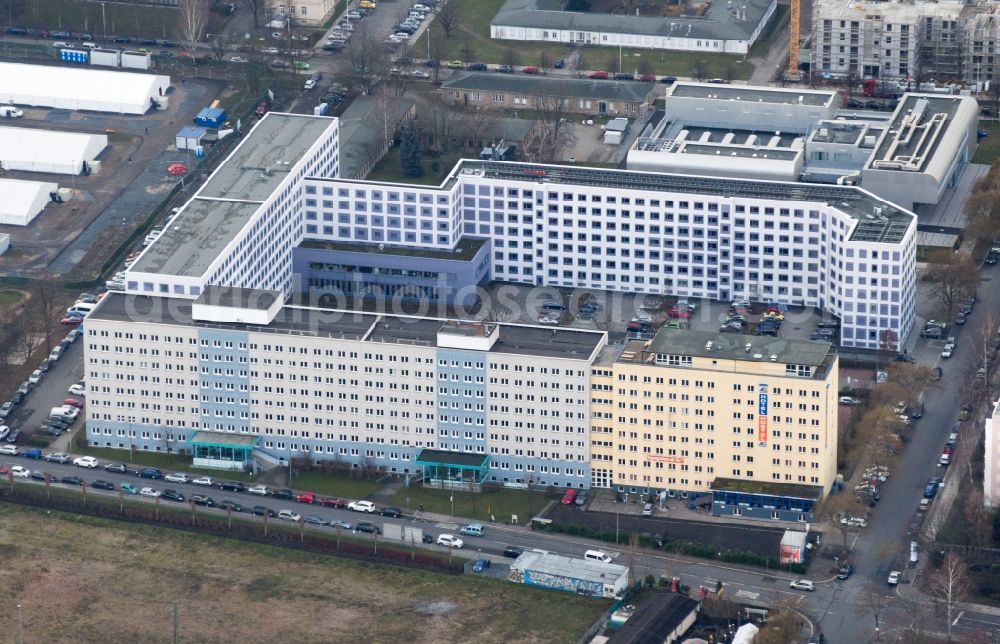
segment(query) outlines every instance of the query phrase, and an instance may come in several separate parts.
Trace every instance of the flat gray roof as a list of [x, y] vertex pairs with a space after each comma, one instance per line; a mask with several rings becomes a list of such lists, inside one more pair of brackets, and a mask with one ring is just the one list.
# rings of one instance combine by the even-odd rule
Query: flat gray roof
[[505, 74], [464, 71], [458, 71], [441, 85], [442, 89], [455, 89], [510, 93], [521, 93], [530, 95], [597, 99], [641, 103], [658, 87], [655, 83], [636, 81], [595, 80], [580, 78], [517, 74]]
[[572, 359], [589, 359], [601, 342], [603, 334], [598, 332], [559, 328], [533, 327], [501, 324], [499, 337], [492, 347], [490, 352], [567, 358]]
[[193, 321], [191, 311], [193, 302], [187, 299], [158, 297], [120, 293], [109, 293], [91, 315], [91, 319], [100, 320], [142, 322], [202, 328], [219, 328], [233, 330], [267, 332], [291, 335], [356, 339], [365, 338], [379, 316], [360, 312], [283, 306], [270, 324], [261, 326], [239, 323], [228, 323]]
[[667, 93], [668, 97], [683, 97], [731, 101], [737, 100], [749, 103], [767, 103], [791, 105], [802, 104], [813, 106], [826, 106], [837, 96], [837, 92], [820, 90], [785, 90], [756, 86], [678, 82]]
[[[437, 347], [437, 335], [447, 319], [428, 317], [385, 316], [363, 312], [284, 305], [270, 324], [264, 326], [242, 323], [226, 323], [192, 320], [192, 301], [187, 299], [110, 292], [89, 317], [95, 320], [123, 321], [282, 334], [293, 336], [327, 337], [397, 344]], [[587, 360], [604, 337], [600, 332], [560, 328], [556, 329], [501, 324], [499, 338], [492, 348], [492, 352]], [[268, 291], [255, 291], [264, 295]]]
[[683, 154], [696, 154], [709, 156], [732, 157], [754, 158], [793, 161], [801, 152], [795, 150], [752, 146], [726, 145], [706, 145], [695, 143], [687, 143], [679, 152]]
[[443, 324], [443, 320], [431, 318], [415, 318], [386, 316], [380, 318], [367, 338], [371, 341], [398, 344], [420, 345], [433, 347], [437, 345], [437, 335]]
[[345, 241], [305, 240], [300, 244], [301, 248], [361, 253], [366, 254], [428, 258], [458, 261], [468, 261], [474, 258], [488, 240], [479, 238], [461, 237], [452, 250], [395, 246], [383, 244]]
[[590, 581], [597, 581], [611, 585], [619, 578], [627, 573], [627, 568], [623, 565], [590, 560], [534, 551], [527, 551], [520, 555], [511, 565], [512, 569], [522, 570]]
[[213, 306], [234, 307], [243, 309], [268, 310], [281, 296], [281, 292], [258, 289], [241, 288], [216, 285], [208, 285], [196, 300], [196, 304]]
[[[877, 149], [870, 159], [868, 167], [872, 169], [894, 171], [905, 171], [896, 168], [880, 165], [879, 161], [898, 162], [909, 162], [912, 158], [922, 171], [933, 157], [941, 141], [945, 137], [955, 121], [956, 114], [965, 97], [915, 94], [905, 94], [894, 113], [886, 136], [882, 138]], [[944, 115], [940, 135], [930, 140], [930, 135], [935, 126], [931, 121], [938, 115]], [[919, 117], [915, 125], [920, 129], [913, 131], [904, 127], [904, 119], [912, 115]], [[925, 145], [925, 139], [920, 134], [921, 129], [927, 129], [930, 145]]]
[[270, 112], [258, 122], [236, 149], [224, 160], [197, 194], [201, 197], [262, 202], [272, 195], [279, 183], [285, 179], [288, 173], [325, 132], [336, 123], [335, 119], [292, 114]]
[[[464, 174], [481, 174], [488, 178], [528, 182], [540, 189], [549, 189], [564, 184], [665, 192], [685, 192], [726, 197], [736, 196], [772, 201], [777, 208], [781, 201], [809, 201], [829, 204], [859, 221], [850, 239], [886, 243], [897, 243], [901, 241], [913, 220], [914, 215], [857, 187], [714, 177], [607, 169], [508, 162], [461, 160], [443, 185], [448, 184]], [[875, 208], [881, 208], [880, 216], [874, 216]]]
[[716, 358], [732, 360], [758, 362], [771, 361], [771, 356], [776, 356], [774, 362], [821, 367], [831, 354], [833, 346], [827, 342], [719, 333], [714, 331], [703, 331], [663, 328], [655, 336], [646, 350], [647, 353]]
[[746, 12], [746, 20], [737, 19], [734, 5], [727, 5], [720, 2], [710, 2], [704, 15], [653, 17], [560, 11], [562, 3], [557, 0], [507, 0], [491, 21], [491, 26], [507, 26], [546, 29], [556, 29], [604, 33], [618, 33], [681, 38], [705, 38], [723, 40], [748, 40], [758, 27], [772, 0], [743, 0], [738, 7]]
[[[384, 135], [379, 127], [372, 127], [372, 114], [387, 108], [379, 105], [377, 99], [372, 96], [357, 96], [339, 117], [340, 162], [339, 171], [341, 176], [353, 178], [358, 174], [367, 160], [378, 150]], [[414, 100], [402, 97], [387, 106], [395, 112], [388, 118], [393, 131], [415, 104]]]
[[138, 261], [130, 268], [129, 272], [161, 274], [194, 277], [203, 275], [222, 250], [247, 224], [260, 207], [259, 202], [223, 201], [195, 198], [184, 206], [181, 212], [173, 218], [159, 238], [145, 250]]

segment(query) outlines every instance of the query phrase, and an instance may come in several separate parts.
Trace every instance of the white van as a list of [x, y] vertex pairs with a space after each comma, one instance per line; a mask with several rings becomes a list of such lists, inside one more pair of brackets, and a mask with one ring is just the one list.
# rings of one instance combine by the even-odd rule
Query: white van
[[75, 419], [79, 412], [76, 408], [69, 406], [64, 406], [60, 407], [52, 407], [50, 413], [50, 417], [61, 418], [71, 421]]
[[110, 280], [106, 281], [105, 288], [109, 291], [126, 291], [126, 284], [121, 281]]
[[950, 454], [942, 454], [939, 460], [939, 466], [943, 467], [947, 467], [950, 463]]
[[589, 550], [585, 552], [584, 559], [591, 561], [597, 561], [605, 563], [612, 563], [612, 558], [602, 551], [593, 550]]
[[18, 118], [23, 116], [23, 111], [13, 106], [0, 106], [0, 118]]

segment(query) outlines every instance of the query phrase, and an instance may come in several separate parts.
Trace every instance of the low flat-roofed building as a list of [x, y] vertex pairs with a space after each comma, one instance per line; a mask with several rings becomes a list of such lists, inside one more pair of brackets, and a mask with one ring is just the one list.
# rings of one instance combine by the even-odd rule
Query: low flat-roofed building
[[596, 598], [611, 598], [620, 597], [629, 585], [629, 572], [627, 567], [619, 564], [576, 558], [539, 551], [527, 551], [520, 555], [510, 566], [509, 581], [553, 590], [558, 590]]
[[637, 81], [595, 80], [584, 78], [522, 74], [501, 74], [459, 70], [441, 84], [442, 97], [450, 104], [463, 107], [531, 110], [544, 109], [554, 101], [562, 101], [564, 112], [594, 115], [638, 116], [649, 111], [658, 86], [654, 83]]
[[[623, 492], [648, 494], [665, 490], [671, 496], [716, 491], [718, 481], [733, 480], [735, 485], [767, 486], [774, 498], [759, 498], [721, 507], [727, 515], [793, 521], [811, 520], [813, 508], [835, 482], [837, 462], [838, 357], [830, 343], [663, 328], [650, 340], [628, 340], [616, 356], [603, 355], [592, 368], [594, 391], [607, 392], [592, 407], [592, 471], [594, 487], [610, 487]], [[666, 402], [632, 409], [622, 407], [635, 397]], [[620, 459], [622, 453], [634, 455], [628, 459]]]
[[918, 204], [936, 204], [946, 189], [956, 186], [975, 149], [978, 123], [978, 102], [972, 97], [925, 94], [906, 94], [895, 110], [891, 121], [861, 172], [861, 185], [891, 201], [911, 210]]
[[566, 11], [561, 3], [550, 0], [506, 0], [490, 23], [491, 38], [501, 40], [520, 40], [570, 44], [587, 47], [598, 46], [624, 46], [643, 49], [657, 49], [746, 54], [765, 28], [776, 7], [776, 0], [747, 0], [738, 6], [712, 2], [680, 4], [680, 10], [657, 16], [635, 15]]
[[0, 178], [0, 225], [26, 226], [38, 215], [51, 200], [51, 195], [58, 191], [58, 184], [46, 182], [27, 181], [12, 179]]
[[608, 640], [608, 644], [672, 644], [679, 641], [697, 620], [700, 607], [700, 602], [677, 593], [656, 592], [651, 595]]

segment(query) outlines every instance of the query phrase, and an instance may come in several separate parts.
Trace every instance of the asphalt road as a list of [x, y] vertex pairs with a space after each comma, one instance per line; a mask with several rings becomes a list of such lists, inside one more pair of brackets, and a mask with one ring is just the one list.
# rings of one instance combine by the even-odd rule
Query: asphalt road
[[[994, 279], [997, 269], [985, 267], [983, 280], [978, 291], [978, 301], [968, 323], [957, 334], [957, 348], [951, 360], [939, 360], [942, 341], [919, 340], [915, 357], [932, 366], [939, 363], [944, 373], [942, 380], [925, 390], [925, 416], [916, 422], [913, 437], [881, 493], [881, 501], [858, 541], [853, 555], [856, 571], [852, 579], [837, 584], [833, 593], [818, 592], [806, 602], [821, 625], [824, 634], [833, 642], [873, 642], [876, 621], [870, 611], [856, 609], [870, 604], [869, 595], [889, 595], [893, 598], [889, 614], [880, 619], [882, 634], [896, 626], [909, 624], [914, 616], [913, 607], [899, 600], [887, 582], [889, 572], [896, 569], [904, 572], [904, 584], [912, 582], [913, 574], [908, 555], [911, 523], [929, 476], [944, 476], [946, 485], [957, 485], [951, 472], [937, 464], [949, 434], [963, 404], [963, 389], [967, 386], [970, 369], [974, 372], [976, 363], [975, 338], [987, 313], [1000, 307], [1000, 280]], [[994, 630], [1000, 628], [1000, 617], [967, 611], [954, 622], [953, 630], [956, 634], [984, 628]], [[946, 632], [945, 622], [930, 609], [918, 611], [917, 617], [928, 627], [939, 632]], [[963, 427], [966, 432], [980, 431], [974, 423], [970, 422]], [[921, 555], [926, 554], [921, 543]]]

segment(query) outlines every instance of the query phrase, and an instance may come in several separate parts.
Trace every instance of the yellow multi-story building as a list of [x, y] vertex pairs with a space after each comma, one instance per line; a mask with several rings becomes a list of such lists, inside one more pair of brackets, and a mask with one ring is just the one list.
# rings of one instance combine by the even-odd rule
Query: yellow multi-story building
[[830, 343], [663, 328], [652, 340], [630, 340], [623, 346], [607, 347], [592, 366], [591, 435], [592, 485], [625, 492], [658, 493], [685, 498], [712, 492], [712, 513], [789, 520], [810, 520], [813, 504], [824, 496], [835, 480], [837, 459], [838, 357]]

